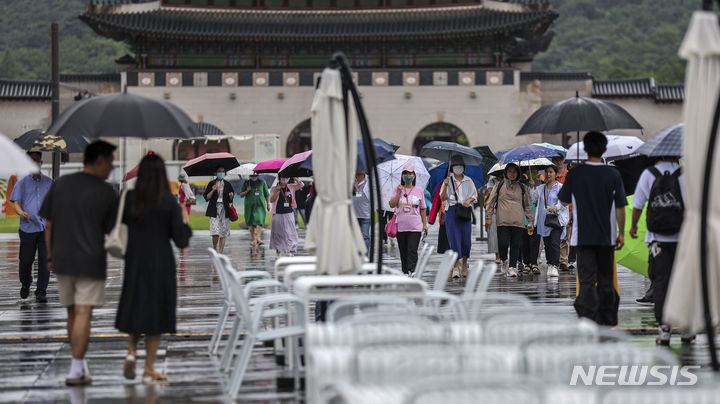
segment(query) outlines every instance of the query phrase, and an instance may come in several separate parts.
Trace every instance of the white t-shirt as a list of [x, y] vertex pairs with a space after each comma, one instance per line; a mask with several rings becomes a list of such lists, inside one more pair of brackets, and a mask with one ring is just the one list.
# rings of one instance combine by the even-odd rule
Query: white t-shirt
[[[472, 197], [474, 201], [477, 200], [477, 190], [471, 178], [465, 175], [461, 181], [457, 181], [453, 175], [450, 175], [447, 187], [447, 198], [446, 211], [449, 207], [458, 203], [462, 204], [468, 199]], [[453, 183], [450, 181], [454, 181], [455, 188], [453, 188]], [[457, 194], [457, 200], [456, 197], [456, 192]]]
[[[649, 198], [651, 189], [653, 184], [656, 179], [649, 169], [645, 169], [641, 175], [635, 190], [633, 201], [633, 208], [643, 210]], [[654, 241], [661, 242], [671, 242], [675, 243], [679, 241], [679, 234], [669, 235], [663, 235], [654, 233], [648, 230], [645, 237], [645, 241], [648, 245]], [[680, 167], [678, 163], [668, 162], [661, 162], [653, 166], [661, 173], [668, 172], [673, 173]], [[684, 204], [686, 201], [686, 197], [684, 185], [684, 175], [679, 175], [679, 181]]]
[[217, 203], [223, 203], [223, 197], [224, 185], [224, 181], [222, 180], [218, 181], [216, 181], [217, 186], [217, 190], [218, 196]]

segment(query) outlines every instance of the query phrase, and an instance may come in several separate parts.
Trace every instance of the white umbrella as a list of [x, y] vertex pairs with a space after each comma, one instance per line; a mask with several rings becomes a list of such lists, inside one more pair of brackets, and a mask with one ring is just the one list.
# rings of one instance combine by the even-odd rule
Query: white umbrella
[[253, 174], [254, 173], [254, 169], [257, 164], [255, 163], [244, 163], [239, 166], [227, 172], [229, 173], [226, 174], [234, 174], [246, 178]]
[[[635, 154], [637, 149], [645, 143], [642, 140], [634, 136], [605, 135], [608, 139], [607, 150], [603, 155], [602, 158], [606, 160]], [[584, 145], [582, 141], [570, 146], [564, 160], [570, 161], [579, 159], [580, 160], [587, 160], [588, 158], [587, 154], [584, 149]]]
[[[536, 159], [521, 161], [517, 163], [520, 167], [545, 167], [549, 166], [553, 164], [551, 160], [546, 158], [538, 158]], [[507, 164], [502, 164], [498, 162], [490, 168], [489, 173], [492, 173], [504, 170]]]
[[315, 188], [317, 192], [306, 237], [305, 249], [317, 255], [317, 267], [319, 272], [334, 275], [356, 272], [362, 265], [366, 249], [359, 225], [356, 218], [350, 197], [356, 167], [357, 149], [357, 118], [352, 100], [348, 100], [347, 133], [346, 128], [341, 77], [339, 70], [327, 68], [322, 73], [320, 84], [315, 94], [311, 111], [311, 125], [313, 157], [312, 165]]
[[[680, 56], [687, 59], [685, 91], [686, 95], [683, 111], [684, 132], [683, 147], [685, 156], [683, 169], [686, 192], [685, 216], [664, 309], [664, 321], [691, 333], [704, 332], [706, 326], [702, 298], [700, 238], [701, 205], [704, 179], [710, 175], [708, 223], [707, 280], [712, 326], [717, 329], [720, 324], [720, 249], [716, 248], [720, 243], [720, 198], [717, 193], [720, 188], [720, 165], [716, 158], [712, 172], [705, 172], [704, 164], [720, 83], [720, 32], [717, 15], [713, 12], [696, 11], [693, 15], [689, 27], [679, 51]], [[719, 155], [716, 146], [715, 156]]]
[[0, 134], [0, 178], [6, 178], [12, 175], [16, 175], [20, 177], [30, 174], [39, 172], [40, 170], [37, 164], [27, 155], [26, 151], [22, 149], [5, 135]]
[[410, 164], [415, 168], [416, 180], [416, 186], [425, 189], [430, 178], [430, 175], [425, 167], [421, 158], [414, 156], [395, 154], [395, 160], [391, 160], [377, 165], [380, 187], [382, 208], [387, 211], [393, 210], [389, 205], [389, 201], [394, 195], [398, 186], [401, 182], [401, 176], [403, 169], [406, 165]]

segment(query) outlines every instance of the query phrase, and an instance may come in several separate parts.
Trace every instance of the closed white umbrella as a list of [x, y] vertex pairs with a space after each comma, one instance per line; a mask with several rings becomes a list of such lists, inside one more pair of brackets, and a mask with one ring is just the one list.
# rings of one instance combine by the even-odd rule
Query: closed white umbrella
[[704, 314], [701, 270], [701, 205], [704, 186], [703, 182], [709, 175], [709, 208], [707, 218], [708, 247], [707, 252], [707, 289], [709, 293], [709, 303], [711, 326], [716, 329], [720, 326], [720, 251], [717, 247], [720, 243], [720, 163], [716, 160], [719, 153], [715, 144], [715, 161], [711, 172], [705, 172], [705, 159], [708, 149], [708, 140], [713, 122], [713, 114], [718, 98], [718, 89], [720, 85], [720, 32], [717, 15], [713, 12], [696, 11], [693, 16], [679, 52], [680, 56], [687, 59], [685, 91], [686, 95], [683, 109], [684, 135], [683, 139], [684, 161], [684, 174], [686, 193], [685, 216], [664, 310], [664, 321], [691, 333], [700, 333], [706, 329], [706, 319]]
[[22, 149], [5, 135], [0, 134], [0, 178], [6, 178], [12, 175], [16, 175], [20, 177], [30, 174], [39, 172], [40, 170], [37, 164], [27, 155], [25, 150]]
[[343, 107], [343, 96], [340, 72], [335, 69], [326, 68], [322, 73], [320, 85], [315, 94], [312, 106], [311, 124], [313, 156], [312, 167], [315, 187], [317, 194], [306, 236], [305, 248], [317, 255], [317, 267], [319, 272], [334, 275], [355, 272], [361, 267], [366, 250], [363, 238], [352, 205], [350, 194], [355, 173], [357, 152], [357, 118], [352, 100], [348, 100], [347, 133], [345, 123], [346, 119]]
[[395, 160], [391, 160], [377, 165], [380, 187], [382, 208], [387, 211], [393, 210], [389, 205], [389, 201], [394, 195], [401, 182], [401, 175], [404, 167], [409, 164], [415, 168], [416, 182], [416, 186], [425, 189], [430, 178], [430, 175], [420, 157], [414, 156], [395, 154]]
[[[607, 149], [602, 158], [607, 160], [631, 155], [637, 153], [637, 149], [645, 143], [637, 137], [633, 136], [606, 135], [608, 142]], [[565, 159], [569, 161], [578, 159], [581, 160], [587, 160], [588, 158], [587, 154], [584, 149], [584, 145], [582, 141], [570, 146], [566, 155]]]

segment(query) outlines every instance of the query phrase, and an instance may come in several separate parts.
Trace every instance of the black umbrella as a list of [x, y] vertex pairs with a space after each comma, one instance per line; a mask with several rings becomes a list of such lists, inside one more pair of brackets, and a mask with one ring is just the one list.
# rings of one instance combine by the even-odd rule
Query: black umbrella
[[47, 132], [51, 134], [67, 138], [81, 136], [92, 138], [132, 137], [137, 138], [196, 138], [202, 136], [188, 115], [174, 105], [165, 101], [127, 93], [120, 93], [104, 96], [100, 96], [77, 102], [72, 105], [64, 112], [60, 116]]
[[472, 148], [455, 143], [442, 141], [432, 141], [423, 146], [420, 154], [423, 156], [434, 158], [441, 161], [450, 163], [451, 157], [458, 155], [461, 156], [465, 165], [480, 165], [483, 163], [482, 155], [476, 150]]
[[624, 159], [614, 160], [612, 164], [619, 170], [623, 181], [626, 195], [633, 195], [638, 182], [641, 175], [644, 170], [651, 165], [651, 159], [644, 155], [640, 155]]
[[495, 155], [487, 145], [483, 146], [478, 146], [473, 148], [478, 151], [482, 157], [483, 161], [482, 168], [483, 166], [483, 172], [485, 181], [487, 181], [488, 176], [488, 172], [491, 167], [494, 166], [498, 159]]
[[576, 132], [578, 144], [580, 140], [580, 131], [606, 131], [616, 129], [638, 129], [642, 130], [642, 126], [625, 110], [616, 104], [598, 99], [580, 97], [576, 91], [576, 96], [540, 108], [528, 118], [516, 135], [551, 133], [559, 133]]
[[14, 140], [15, 143], [25, 150], [29, 150], [45, 152], [58, 151], [65, 153], [80, 153], [84, 152], [85, 148], [89, 143], [88, 139], [84, 137], [73, 136], [66, 138], [47, 134], [45, 129], [32, 129]]

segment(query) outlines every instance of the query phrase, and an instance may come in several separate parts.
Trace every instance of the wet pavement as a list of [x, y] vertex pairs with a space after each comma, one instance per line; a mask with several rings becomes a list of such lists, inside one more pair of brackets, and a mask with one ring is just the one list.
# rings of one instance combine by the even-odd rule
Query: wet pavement
[[[64, 381], [70, 365], [71, 354], [65, 331], [65, 310], [59, 304], [55, 279], [52, 275], [46, 304], [35, 303], [32, 292], [30, 300], [20, 301], [17, 269], [19, 242], [16, 234], [0, 235], [0, 357], [4, 362], [0, 369], [0, 402], [50, 401], [119, 401], [128, 402], [183, 401], [216, 402], [229, 401], [223, 393], [224, 375], [219, 372], [217, 360], [207, 354], [207, 345], [223, 300], [218, 277], [212, 271], [207, 250], [211, 243], [207, 232], [196, 232], [189, 249], [178, 253], [178, 283], [177, 334], [163, 336], [156, 368], [169, 376], [170, 383], [146, 386], [140, 383], [139, 377], [134, 381], [125, 380], [122, 375], [122, 365], [127, 349], [126, 338], [114, 328], [114, 318], [122, 281], [121, 261], [110, 257], [106, 287], [106, 305], [94, 311], [91, 342], [87, 356], [93, 378], [92, 386], [85, 388], [65, 388]], [[561, 273], [557, 281], [548, 281], [543, 271], [541, 275], [524, 275], [517, 279], [494, 276], [489, 291], [522, 293], [539, 305], [566, 307], [570, 313], [575, 295], [575, 273]], [[652, 307], [636, 305], [635, 299], [641, 296], [650, 284], [647, 279], [621, 266], [618, 271], [620, 294], [620, 327], [632, 333], [638, 344], [653, 346], [656, 330]], [[255, 352], [239, 398], [239, 402], [297, 402], [302, 400], [301, 392], [279, 393], [275, 378], [281, 375], [271, 349], [259, 347]], [[272, 269], [276, 256], [275, 252], [267, 249], [268, 242], [257, 248], [251, 248], [248, 231], [234, 230], [225, 252], [239, 269]], [[672, 348], [685, 364], [705, 365], [708, 361], [707, 346], [702, 336], [690, 347], [680, 347], [679, 336], [673, 336]], [[471, 263], [487, 252], [485, 242], [475, 241], [472, 248]], [[386, 265], [400, 268], [398, 250], [390, 247], [386, 255]], [[452, 292], [461, 293], [462, 283], [452, 281], [447, 288]], [[437, 229], [432, 227], [427, 242], [435, 244]], [[138, 370], [142, 366], [144, 355], [141, 343], [138, 361]], [[300, 230], [301, 246], [305, 230]], [[265, 241], [269, 240], [269, 231], [265, 232]]]

